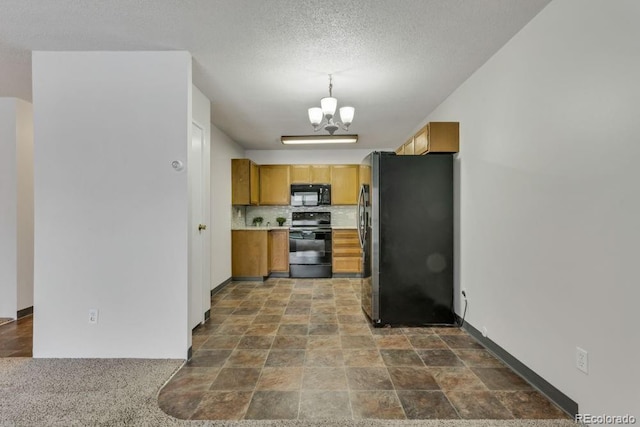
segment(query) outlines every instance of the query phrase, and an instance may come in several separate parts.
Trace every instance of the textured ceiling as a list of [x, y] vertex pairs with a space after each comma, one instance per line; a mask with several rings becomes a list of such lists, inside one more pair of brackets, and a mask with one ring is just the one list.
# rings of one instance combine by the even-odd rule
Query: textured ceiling
[[313, 134], [307, 118], [307, 108], [319, 105], [320, 98], [328, 94], [328, 73], [334, 74], [334, 93], [339, 105], [353, 105], [357, 110], [349, 133], [360, 134], [359, 148], [378, 148], [398, 145], [412, 134], [432, 110], [540, 11], [550, 0], [139, 0], [0, 0], [0, 95], [31, 99], [31, 50], [189, 50], [194, 57], [194, 82], [212, 101], [212, 122], [232, 138], [248, 149], [282, 149], [280, 135]]

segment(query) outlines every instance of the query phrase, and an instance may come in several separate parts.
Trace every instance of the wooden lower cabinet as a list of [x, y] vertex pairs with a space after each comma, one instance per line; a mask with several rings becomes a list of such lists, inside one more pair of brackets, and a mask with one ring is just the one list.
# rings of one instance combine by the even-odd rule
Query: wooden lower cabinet
[[361, 273], [361, 251], [358, 237], [357, 230], [353, 229], [347, 229], [343, 230], [333, 230], [332, 241], [332, 269], [333, 273]]
[[289, 242], [288, 230], [232, 230], [232, 278], [263, 278], [268, 276], [272, 272], [288, 272], [289, 268]]
[[289, 271], [289, 230], [272, 230], [268, 232], [268, 239], [270, 256], [269, 257], [269, 271], [274, 272], [285, 273]]
[[232, 277], [251, 277], [253, 278], [264, 277], [268, 275], [268, 230], [232, 230]]

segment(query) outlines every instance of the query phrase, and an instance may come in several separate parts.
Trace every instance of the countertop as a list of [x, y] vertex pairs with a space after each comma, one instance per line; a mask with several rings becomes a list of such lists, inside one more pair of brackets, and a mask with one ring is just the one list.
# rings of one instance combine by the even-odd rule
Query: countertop
[[[232, 230], [239, 230], [260, 231], [283, 230], [289, 230], [289, 226], [245, 226], [241, 227], [232, 227]], [[331, 226], [331, 229], [336, 230], [354, 230], [357, 228], [354, 226]]]
[[261, 231], [282, 230], [288, 230], [290, 226], [244, 226], [242, 227], [232, 227], [232, 230], [242, 230], [257, 231]]

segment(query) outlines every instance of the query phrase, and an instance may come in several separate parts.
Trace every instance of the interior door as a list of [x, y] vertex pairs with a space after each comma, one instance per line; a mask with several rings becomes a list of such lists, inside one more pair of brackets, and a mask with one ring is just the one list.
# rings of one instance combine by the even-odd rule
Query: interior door
[[204, 130], [193, 122], [192, 127], [192, 138], [189, 155], [189, 191], [190, 203], [189, 264], [189, 293], [190, 297], [189, 314], [190, 327], [193, 328], [204, 321], [205, 312], [210, 308], [209, 288], [210, 274], [210, 248], [208, 222], [209, 200], [208, 170], [209, 171], [208, 153]]

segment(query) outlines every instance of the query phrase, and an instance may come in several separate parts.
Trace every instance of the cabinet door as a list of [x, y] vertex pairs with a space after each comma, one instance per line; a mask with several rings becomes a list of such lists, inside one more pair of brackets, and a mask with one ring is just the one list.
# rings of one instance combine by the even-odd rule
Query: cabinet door
[[402, 155], [406, 154], [404, 152], [405, 148], [404, 144], [403, 144], [395, 150], [395, 153], [398, 155]]
[[254, 278], [268, 276], [268, 238], [266, 230], [232, 230], [232, 277], [250, 277]]
[[250, 164], [250, 205], [258, 205], [259, 201], [259, 166], [252, 162]]
[[289, 235], [288, 230], [273, 230], [269, 232], [270, 258], [270, 271], [277, 272], [289, 272]]
[[415, 135], [414, 140], [414, 154], [419, 155], [427, 152], [428, 148], [428, 138], [429, 126], [428, 124], [423, 128]]
[[290, 205], [290, 169], [289, 165], [264, 165], [260, 167], [260, 205]]
[[292, 184], [307, 184], [311, 182], [310, 178], [310, 174], [311, 166], [309, 165], [290, 165], [291, 181]]
[[333, 165], [331, 168], [331, 199], [332, 205], [356, 205], [357, 201], [359, 186], [359, 165]]
[[249, 205], [258, 203], [258, 187], [259, 181], [258, 166], [248, 159], [232, 159], [232, 205]]
[[366, 184], [370, 185], [372, 183], [370, 182], [371, 176], [371, 171], [370, 166], [366, 165], [360, 165], [359, 168], [359, 174], [360, 180], [359, 178], [360, 187], [362, 184]]
[[428, 147], [428, 152], [445, 152], [450, 153], [459, 152], [459, 122], [429, 122]]
[[407, 155], [413, 155], [414, 153], [414, 139], [412, 138], [404, 144], [404, 154]]
[[331, 182], [331, 170], [329, 165], [310, 165], [310, 183], [315, 184], [327, 184]]

